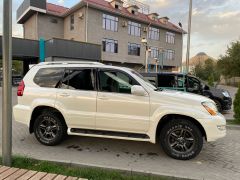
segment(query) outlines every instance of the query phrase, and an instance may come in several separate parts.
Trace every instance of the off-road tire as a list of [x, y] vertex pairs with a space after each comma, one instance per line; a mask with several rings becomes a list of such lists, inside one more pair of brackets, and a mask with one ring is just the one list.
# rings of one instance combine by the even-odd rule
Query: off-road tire
[[[47, 110], [47, 111], [42, 112], [36, 119], [34, 123], [34, 133], [36, 138], [40, 143], [48, 146], [52, 146], [60, 144], [67, 134], [67, 127], [64, 120], [63, 119], [59, 113], [50, 111], [51, 110]], [[52, 132], [56, 135], [49, 139], [43, 136], [44, 127], [41, 127], [45, 125], [47, 121], [51, 121], [49, 122], [53, 125], [50, 127], [54, 127], [56, 126], [56, 128], [52, 128]], [[47, 126], [47, 124], [45, 129], [51, 125]], [[51, 136], [53, 135], [48, 135]], [[54, 124], [55, 126], [53, 126]], [[49, 134], [51, 134], [50, 132]]]
[[[203, 136], [201, 132], [197, 126], [189, 120], [181, 119], [176, 119], [168, 122], [162, 129], [160, 133], [160, 143], [165, 153], [171, 157], [175, 159], [182, 160], [188, 160], [193, 158], [197, 156], [200, 152], [202, 148], [203, 144]], [[180, 140], [181, 129], [185, 130], [185, 138], [181, 139]], [[184, 152], [180, 152], [178, 150], [179, 148], [183, 150], [184, 151], [184, 149], [188, 149], [185, 147], [189, 147], [189, 149]], [[177, 135], [176, 139], [175, 135]], [[192, 140], [193, 138], [193, 141], [189, 141]], [[185, 145], [181, 145], [184, 144], [185, 142]]]

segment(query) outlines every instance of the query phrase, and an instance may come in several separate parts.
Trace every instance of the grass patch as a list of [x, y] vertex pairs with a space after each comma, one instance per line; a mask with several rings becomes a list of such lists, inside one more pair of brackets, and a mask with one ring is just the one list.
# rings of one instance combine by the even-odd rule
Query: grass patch
[[240, 125], [240, 121], [236, 120], [227, 120], [227, 125]]
[[[45, 161], [36, 160], [28, 158], [20, 157], [14, 157], [12, 166], [18, 168], [50, 173], [59, 174], [67, 176], [72, 176], [77, 177], [86, 178], [90, 180], [172, 180], [177, 178], [164, 177], [160, 176], [147, 175], [137, 174], [133, 174], [129, 172], [122, 172], [113, 170], [109, 170], [98, 168], [87, 168], [75, 167], [66, 165], [62, 165], [58, 163], [54, 163]], [[2, 162], [1, 156], [0, 159], [0, 166]]]

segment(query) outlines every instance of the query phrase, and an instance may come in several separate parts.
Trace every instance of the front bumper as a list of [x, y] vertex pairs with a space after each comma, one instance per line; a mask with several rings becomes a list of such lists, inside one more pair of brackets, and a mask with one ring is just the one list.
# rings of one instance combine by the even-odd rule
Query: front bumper
[[222, 138], [226, 136], [226, 121], [223, 115], [221, 114], [216, 115], [218, 116], [210, 116], [209, 119], [201, 119], [200, 118], [199, 123], [200, 121], [206, 133], [206, 140], [209, 142], [216, 141], [218, 139]]
[[226, 98], [222, 100], [222, 109], [225, 110], [230, 110], [232, 106], [232, 99], [230, 98]]

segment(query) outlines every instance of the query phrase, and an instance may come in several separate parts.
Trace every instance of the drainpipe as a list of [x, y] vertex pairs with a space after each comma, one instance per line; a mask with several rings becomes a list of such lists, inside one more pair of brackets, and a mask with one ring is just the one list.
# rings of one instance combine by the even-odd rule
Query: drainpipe
[[38, 29], [38, 11], [36, 14], [36, 24], [35, 22], [36, 28], [36, 40], [39, 40]]
[[87, 1], [86, 17], [85, 26], [86, 26], [85, 31], [85, 41], [88, 42], [88, 12], [89, 6]]

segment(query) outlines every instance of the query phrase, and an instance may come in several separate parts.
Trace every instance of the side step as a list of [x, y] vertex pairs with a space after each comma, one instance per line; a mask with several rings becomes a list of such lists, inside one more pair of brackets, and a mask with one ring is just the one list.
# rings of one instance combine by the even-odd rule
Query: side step
[[97, 130], [83, 129], [79, 129], [73, 128], [69, 131], [72, 133], [85, 134], [93, 135], [108, 136], [117, 137], [128, 138], [145, 139], [150, 139], [150, 137], [149, 136], [145, 134], [131, 133], [122, 132], [108, 131]]

